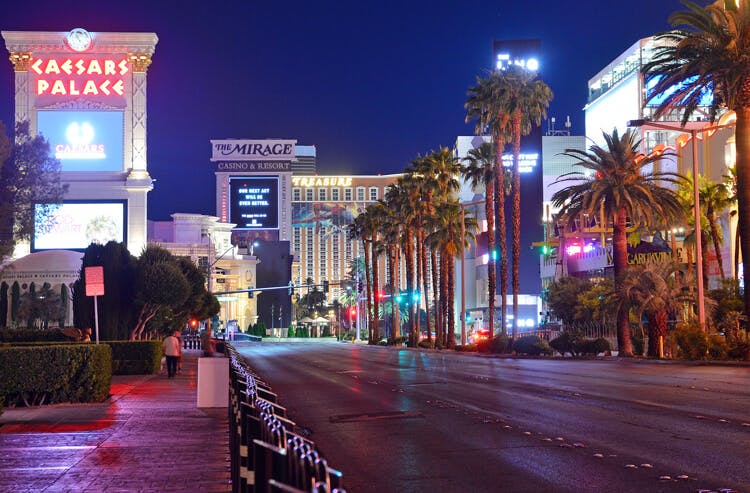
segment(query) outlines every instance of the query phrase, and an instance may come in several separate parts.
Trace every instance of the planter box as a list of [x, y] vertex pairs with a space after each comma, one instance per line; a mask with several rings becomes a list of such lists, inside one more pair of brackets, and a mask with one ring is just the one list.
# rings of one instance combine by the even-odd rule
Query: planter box
[[222, 357], [201, 357], [198, 361], [197, 407], [228, 407], [229, 369], [229, 359]]

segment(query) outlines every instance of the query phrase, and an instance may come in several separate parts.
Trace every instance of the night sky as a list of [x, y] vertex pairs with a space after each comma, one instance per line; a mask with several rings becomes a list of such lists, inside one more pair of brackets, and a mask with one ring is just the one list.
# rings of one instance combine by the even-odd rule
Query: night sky
[[[557, 118], [559, 129], [570, 114], [573, 133], [584, 134], [582, 109], [586, 101], [588, 80], [638, 39], [668, 29], [667, 16], [682, 6], [675, 0], [595, 0], [518, 2], [469, 0], [419, 2], [257, 1], [174, 2], [130, 0], [126, 2], [1, 2], [0, 29], [9, 30], [68, 31], [76, 26], [92, 31], [155, 32], [160, 39], [148, 75], [148, 170], [157, 183], [149, 196], [148, 219], [167, 220], [173, 212], [216, 214], [210, 138], [293, 138], [301, 144], [317, 146], [319, 174], [384, 174], [401, 172], [412, 158], [443, 146], [452, 146], [457, 135], [470, 135], [474, 126], [464, 123], [466, 90], [491, 63], [492, 39], [542, 39], [541, 73], [556, 95], [549, 113]], [[4, 54], [0, 67], [0, 119], [10, 126], [13, 116], [13, 67]], [[541, 201], [541, 196], [524, 199]]]

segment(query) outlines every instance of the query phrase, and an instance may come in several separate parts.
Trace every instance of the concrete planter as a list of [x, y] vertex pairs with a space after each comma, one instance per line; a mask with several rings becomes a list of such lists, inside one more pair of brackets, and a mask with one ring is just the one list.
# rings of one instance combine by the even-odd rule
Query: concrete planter
[[198, 362], [197, 403], [197, 407], [228, 407], [229, 365], [229, 359], [221, 357], [201, 357]]

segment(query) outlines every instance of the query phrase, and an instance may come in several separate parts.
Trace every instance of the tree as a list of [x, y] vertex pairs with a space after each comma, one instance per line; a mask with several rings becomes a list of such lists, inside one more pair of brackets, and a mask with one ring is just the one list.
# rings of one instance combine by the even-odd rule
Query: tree
[[6, 134], [6, 127], [0, 121], [0, 259], [12, 254], [16, 241], [30, 239], [34, 231], [35, 222], [42, 225], [55, 204], [59, 204], [68, 186], [60, 183], [60, 162], [50, 156], [49, 144], [41, 135], [31, 136], [28, 122], [17, 123], [12, 141]]
[[[747, 54], [750, 50], [750, 3], [746, 1], [737, 2], [724, 0], [715, 2], [703, 8], [692, 2], [683, 2], [688, 9], [671, 14], [669, 21], [676, 28], [657, 37], [666, 44], [657, 49], [653, 60], [643, 66], [644, 77], [657, 80], [649, 99], [665, 96], [664, 100], [656, 109], [655, 116], [660, 117], [676, 110], [681, 111], [683, 126], [700, 106], [704, 95], [712, 93], [713, 99], [708, 111], [712, 123], [722, 110], [727, 109], [736, 112], [736, 169], [738, 198], [739, 226], [742, 252], [750, 252], [750, 66], [747, 62]], [[744, 289], [745, 315], [750, 314], [750, 289]], [[750, 262], [743, 262], [744, 279], [750, 279]]]
[[[675, 185], [684, 179], [680, 176], [669, 172], [648, 171], [662, 155], [644, 156], [638, 152], [640, 143], [629, 129], [622, 137], [615, 128], [611, 135], [603, 133], [606, 148], [593, 144], [588, 151], [568, 148], [563, 154], [576, 160], [575, 165], [583, 168], [590, 173], [576, 171], [562, 175], [555, 183], [573, 183], [553, 194], [552, 203], [559, 208], [564, 219], [571, 226], [584, 215], [594, 216], [601, 212], [606, 219], [606, 224], [613, 224], [612, 244], [615, 291], [620, 293], [622, 280], [627, 268], [627, 222], [646, 228], [668, 221], [682, 219], [684, 214], [675, 191], [662, 185]], [[621, 356], [632, 356], [628, 312], [622, 308], [617, 314], [618, 351]]]
[[138, 316], [135, 324], [130, 333], [130, 340], [137, 340], [145, 333], [148, 322], [156, 316], [161, 309], [174, 309], [183, 305], [190, 294], [190, 286], [188, 280], [180, 269], [178, 262], [170, 252], [160, 247], [151, 245], [143, 251], [137, 262], [136, 291], [135, 299]]
[[556, 318], [562, 321], [565, 326], [572, 325], [576, 319], [578, 300], [579, 295], [591, 288], [591, 283], [586, 280], [571, 276], [567, 276], [554, 280], [548, 287], [546, 295], [546, 300], [552, 314]]
[[729, 191], [726, 184], [711, 182], [704, 179], [703, 184], [699, 190], [699, 200], [702, 211], [705, 215], [708, 223], [710, 235], [717, 258], [721, 279], [725, 279], [723, 259], [721, 248], [723, 241], [722, 229], [720, 228], [718, 215], [721, 214], [734, 203], [735, 197], [730, 195]]
[[679, 316], [682, 308], [695, 302], [696, 294], [692, 288], [695, 284], [693, 276], [682, 271], [680, 264], [670, 260], [647, 264], [630, 270], [623, 279], [619, 296], [622, 302], [637, 310], [639, 322], [644, 314], [648, 319], [648, 357], [662, 357], [661, 344], [666, 339], [667, 331], [667, 324], [670, 316]]
[[0, 328], [6, 328], [8, 325], [8, 296], [9, 286], [4, 280], [0, 285]]
[[[489, 253], [488, 268], [488, 284], [495, 279], [495, 230], [499, 236], [501, 268], [501, 329], [504, 336], [506, 328], [507, 261], [505, 256], [506, 248], [505, 214], [504, 197], [504, 178], [502, 156], [509, 133], [510, 116], [505, 110], [509, 93], [499, 71], [491, 71], [486, 78], [478, 77], [474, 87], [469, 88], [465, 108], [467, 110], [466, 121], [476, 120], [475, 133], [482, 136], [489, 128], [495, 148], [494, 158], [495, 164], [495, 203], [491, 214], [487, 216], [488, 246]], [[488, 324], [490, 334], [494, 335], [495, 291], [490, 287], [488, 302], [489, 319]], [[497, 210], [497, 227], [495, 227], [495, 210]]]
[[502, 71], [502, 76], [507, 80], [506, 84], [510, 91], [510, 96], [505, 101], [507, 105], [504, 112], [511, 115], [511, 129], [513, 156], [512, 217], [512, 272], [513, 314], [512, 337], [514, 341], [517, 336], [517, 331], [519, 315], [518, 310], [519, 279], [521, 220], [520, 162], [521, 137], [529, 134], [534, 126], [539, 126], [553, 97], [551, 89], [542, 81], [537, 79], [537, 74], [520, 67], [513, 65]]

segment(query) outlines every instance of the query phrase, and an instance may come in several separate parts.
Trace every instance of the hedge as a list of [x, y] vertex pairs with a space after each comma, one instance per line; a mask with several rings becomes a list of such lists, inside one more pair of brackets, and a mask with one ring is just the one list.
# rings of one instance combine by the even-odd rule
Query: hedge
[[37, 405], [47, 403], [70, 402], [97, 402], [105, 400], [109, 396], [111, 379], [111, 348], [105, 345], [81, 344], [0, 348], [0, 375], [4, 375], [0, 382], [0, 397], [4, 398], [6, 405]]
[[140, 374], [155, 374], [159, 372], [161, 366], [162, 352], [162, 345], [161, 341], [155, 340], [148, 340], [146, 341], [107, 341], [103, 343], [111, 347], [112, 351], [112, 374], [117, 375]]
[[19, 342], [62, 342], [71, 340], [59, 329], [49, 329], [45, 330], [39, 329], [2, 329], [0, 332], [0, 342], [16, 343]]

